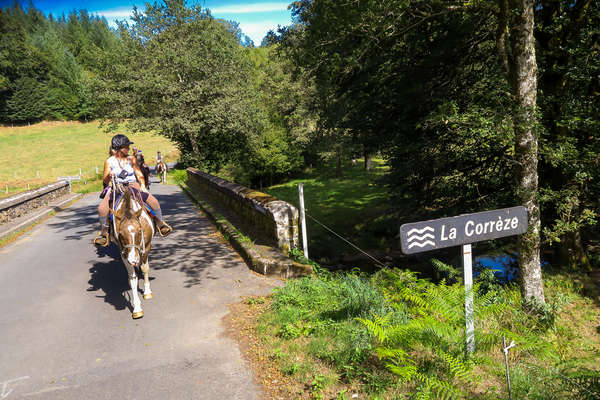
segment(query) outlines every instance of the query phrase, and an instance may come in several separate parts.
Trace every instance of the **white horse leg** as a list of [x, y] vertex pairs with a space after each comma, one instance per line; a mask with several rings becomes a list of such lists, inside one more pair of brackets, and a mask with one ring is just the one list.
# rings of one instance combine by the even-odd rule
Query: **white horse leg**
[[132, 317], [135, 319], [143, 317], [143, 311], [141, 305], [141, 301], [138, 294], [138, 279], [135, 274], [130, 277], [130, 284], [132, 292], [133, 306], [133, 310]]
[[153, 298], [153, 294], [150, 287], [149, 274], [149, 265], [147, 260], [146, 262], [141, 265], [141, 270], [144, 276], [144, 289], [143, 298], [146, 300], [151, 299]]

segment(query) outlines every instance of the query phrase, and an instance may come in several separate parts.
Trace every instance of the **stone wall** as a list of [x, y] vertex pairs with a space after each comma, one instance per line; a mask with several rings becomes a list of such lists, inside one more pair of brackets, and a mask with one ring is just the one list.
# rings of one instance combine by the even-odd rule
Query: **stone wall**
[[187, 168], [188, 186], [207, 201], [222, 211], [225, 217], [237, 228], [243, 233], [257, 243], [275, 245], [287, 254], [291, 248], [298, 246], [298, 210], [290, 204], [258, 191], [253, 190], [243, 186], [211, 175], [194, 168]]
[[71, 193], [71, 187], [69, 182], [62, 181], [43, 186], [40, 188], [17, 194], [7, 198], [0, 200], [0, 225], [7, 223], [19, 217], [32, 212], [39, 208], [47, 205], [56, 199]]

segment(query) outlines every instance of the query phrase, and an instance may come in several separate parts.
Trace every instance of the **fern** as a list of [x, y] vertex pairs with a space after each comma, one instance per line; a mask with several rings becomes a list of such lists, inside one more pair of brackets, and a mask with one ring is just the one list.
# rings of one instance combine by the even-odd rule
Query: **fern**
[[[376, 354], [385, 361], [388, 369], [403, 380], [417, 385], [416, 398], [459, 398], [462, 390], [473, 383], [472, 371], [473, 363], [466, 355], [465, 312], [465, 288], [460, 284], [447, 284], [444, 279], [437, 285], [422, 279], [417, 279], [415, 273], [387, 270], [378, 277], [385, 299], [396, 309], [408, 314], [411, 319], [400, 324], [390, 322], [389, 316], [359, 319], [370, 333], [376, 337], [379, 343]], [[502, 342], [502, 336], [515, 341], [520, 351], [543, 351], [545, 346], [536, 335], [519, 323], [515, 325], [519, 330], [508, 329], [498, 321], [504, 321], [503, 316], [514, 315], [513, 304], [518, 303], [518, 298], [499, 301], [498, 293], [494, 291], [482, 292], [480, 283], [476, 283], [466, 292], [473, 295], [474, 305], [476, 349], [490, 349]]]

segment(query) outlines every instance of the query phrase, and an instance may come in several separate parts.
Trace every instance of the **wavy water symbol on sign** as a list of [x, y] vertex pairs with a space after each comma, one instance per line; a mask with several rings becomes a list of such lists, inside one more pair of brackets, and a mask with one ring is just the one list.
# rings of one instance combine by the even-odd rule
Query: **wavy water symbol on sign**
[[421, 248], [422, 248], [428, 245], [435, 247], [435, 242], [433, 241], [435, 238], [434, 233], [435, 231], [433, 227], [428, 226], [421, 229], [412, 229], [407, 232], [407, 242], [408, 244], [407, 248], [410, 249], [415, 246]]

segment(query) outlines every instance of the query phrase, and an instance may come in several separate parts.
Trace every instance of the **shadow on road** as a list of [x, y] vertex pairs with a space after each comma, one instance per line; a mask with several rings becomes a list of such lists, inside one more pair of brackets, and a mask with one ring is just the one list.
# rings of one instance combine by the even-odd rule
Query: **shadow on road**
[[125, 293], [129, 290], [128, 276], [119, 255], [119, 250], [115, 244], [111, 244], [108, 248], [98, 248], [97, 250], [100, 260], [94, 262], [92, 267], [89, 270], [91, 276], [88, 282], [90, 286], [86, 291], [103, 291], [104, 295], [98, 295], [95, 297], [104, 298], [105, 302], [114, 306], [116, 310], [121, 310], [128, 308], [132, 312], [131, 302], [125, 297]]

